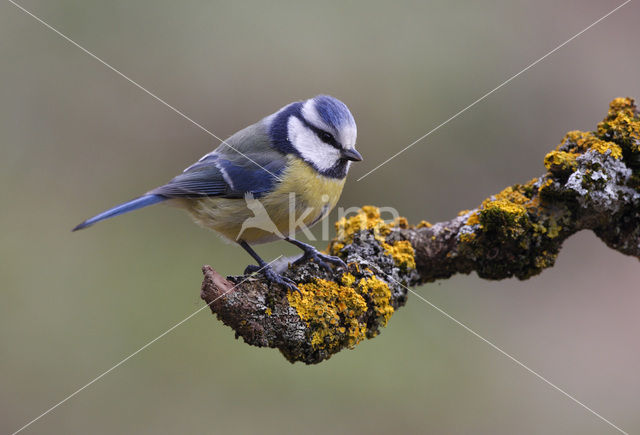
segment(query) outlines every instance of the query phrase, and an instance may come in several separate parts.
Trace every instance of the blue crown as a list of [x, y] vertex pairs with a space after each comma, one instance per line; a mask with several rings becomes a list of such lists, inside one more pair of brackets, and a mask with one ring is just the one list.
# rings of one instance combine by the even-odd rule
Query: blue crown
[[315, 107], [319, 115], [324, 122], [338, 130], [345, 126], [350, 125], [355, 126], [355, 121], [351, 113], [345, 104], [336, 98], [326, 95], [319, 95], [313, 98], [315, 105]]

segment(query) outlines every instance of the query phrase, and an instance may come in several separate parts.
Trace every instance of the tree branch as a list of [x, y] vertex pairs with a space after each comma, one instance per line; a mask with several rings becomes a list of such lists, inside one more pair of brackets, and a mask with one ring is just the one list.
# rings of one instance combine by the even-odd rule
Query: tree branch
[[290, 362], [318, 363], [345, 348], [352, 348], [362, 340], [376, 336], [394, 312], [407, 302], [407, 287], [446, 278], [458, 273], [470, 274], [473, 270], [484, 279], [528, 278], [553, 265], [564, 240], [579, 230], [591, 230], [610, 247], [624, 254], [640, 258], [640, 118], [632, 98], [618, 98], [611, 102], [607, 116], [594, 132], [569, 131], [558, 147], [544, 158], [547, 173], [524, 184], [516, 184], [484, 200], [478, 208], [462, 212], [452, 220], [432, 225], [424, 221], [411, 227], [404, 218], [386, 224], [375, 207], [363, 207], [359, 213], [336, 222], [337, 236], [329, 245], [330, 252], [343, 258], [348, 264], [348, 270], [323, 271], [314, 262], [296, 266], [281, 265], [282, 273], [299, 284], [300, 294], [288, 292], [277, 286], [271, 286], [260, 276], [223, 278], [209, 266], [205, 265], [201, 296], [221, 321], [231, 327], [250, 345], [278, 348]]

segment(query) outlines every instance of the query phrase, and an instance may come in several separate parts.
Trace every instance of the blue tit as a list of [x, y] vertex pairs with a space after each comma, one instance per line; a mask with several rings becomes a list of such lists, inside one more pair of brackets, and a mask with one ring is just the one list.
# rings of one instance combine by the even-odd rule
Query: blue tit
[[236, 133], [166, 184], [154, 189], [139, 197], [110, 209], [87, 220], [75, 227], [73, 231], [85, 228], [97, 222], [148, 206], [163, 202], [185, 209], [199, 225], [216, 231], [225, 238], [242, 246], [257, 262], [257, 266], [248, 266], [244, 273], [259, 271], [270, 281], [295, 290], [295, 283], [274, 271], [253, 249], [251, 245], [283, 239], [301, 248], [305, 254], [297, 261], [311, 260], [328, 269], [329, 264], [346, 267], [340, 258], [321, 253], [312, 246], [293, 239], [294, 234], [302, 225], [311, 226], [325, 217], [336, 204], [341, 194], [352, 161], [362, 161], [360, 153], [355, 149], [357, 130], [354, 118], [345, 103], [324, 94], [304, 101], [294, 102]]

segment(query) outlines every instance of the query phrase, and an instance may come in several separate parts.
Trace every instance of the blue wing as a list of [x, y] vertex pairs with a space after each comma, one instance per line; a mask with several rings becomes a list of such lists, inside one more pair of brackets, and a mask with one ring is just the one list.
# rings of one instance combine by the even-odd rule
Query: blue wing
[[286, 158], [280, 153], [272, 151], [267, 153], [248, 155], [244, 156], [224, 155], [213, 153], [206, 156], [197, 163], [191, 166], [164, 186], [157, 188], [148, 193], [164, 196], [168, 198], [194, 198], [212, 196], [218, 196], [228, 198], [242, 198], [246, 193], [251, 193], [257, 198], [273, 190], [286, 165]]

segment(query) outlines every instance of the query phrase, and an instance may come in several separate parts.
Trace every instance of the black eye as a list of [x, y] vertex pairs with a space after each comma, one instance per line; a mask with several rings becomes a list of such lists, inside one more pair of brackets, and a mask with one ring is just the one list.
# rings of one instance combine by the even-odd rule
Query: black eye
[[318, 131], [318, 135], [321, 140], [326, 143], [331, 144], [335, 141], [334, 140], [333, 136], [329, 133], [324, 131], [320, 131], [319, 133]]

